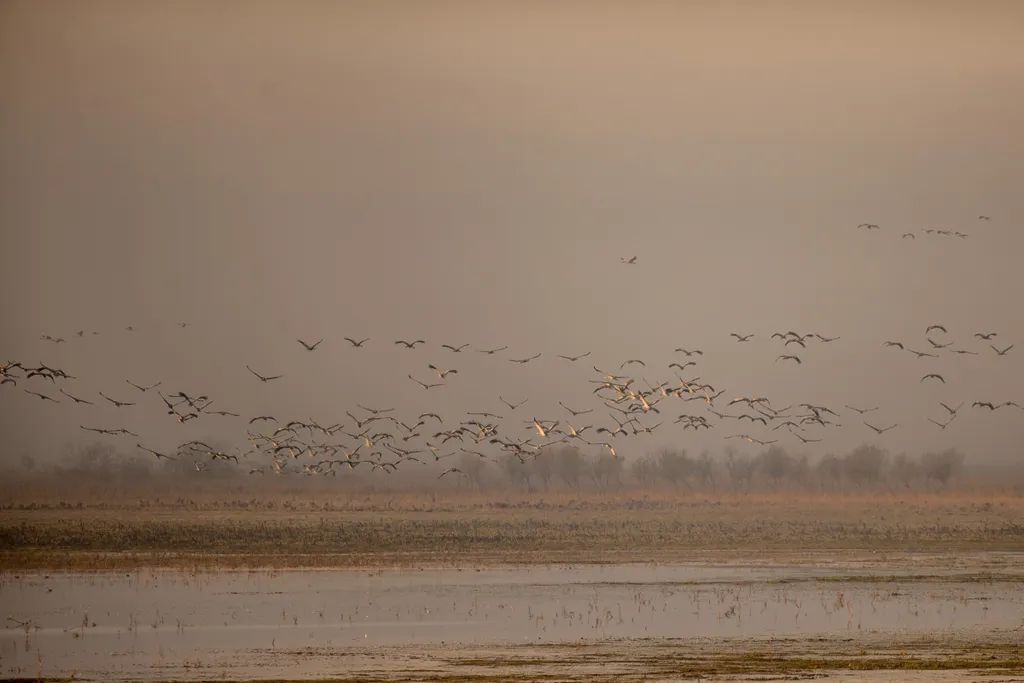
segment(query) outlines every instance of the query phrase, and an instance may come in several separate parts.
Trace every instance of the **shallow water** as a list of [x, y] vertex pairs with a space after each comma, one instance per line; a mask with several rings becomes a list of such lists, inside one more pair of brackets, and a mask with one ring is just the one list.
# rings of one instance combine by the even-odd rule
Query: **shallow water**
[[[196, 574], [165, 571], [113, 574], [5, 575], [0, 584], [1, 613], [30, 624], [27, 630], [9, 620], [0, 635], [0, 673], [6, 676], [67, 675], [96, 680], [342, 675], [394, 665], [375, 656], [375, 649], [431, 647], [482, 648], [521, 643], [541, 644], [612, 638], [676, 638], [857, 637], [864, 634], [967, 635], [1017, 627], [1024, 615], [1024, 596], [1015, 582], [957, 579], [927, 582], [907, 576], [914, 567], [886, 567], [887, 581], [874, 581], [879, 568], [734, 565], [628, 565], [447, 570], [222, 572]], [[423, 658], [424, 672], [435, 665]]]

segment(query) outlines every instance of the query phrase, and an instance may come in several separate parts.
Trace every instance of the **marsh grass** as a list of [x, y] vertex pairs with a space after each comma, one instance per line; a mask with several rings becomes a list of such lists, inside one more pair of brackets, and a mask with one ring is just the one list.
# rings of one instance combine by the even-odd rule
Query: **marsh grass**
[[636, 498], [593, 494], [578, 496], [551, 496], [541, 500], [495, 500], [473, 495], [437, 500], [418, 497], [367, 499], [345, 506], [325, 506], [302, 500], [278, 509], [233, 506], [216, 500], [193, 506], [152, 502], [136, 506], [112, 504], [59, 509], [41, 507], [0, 510], [0, 569], [53, 568], [104, 570], [149, 566], [208, 567], [345, 567], [515, 563], [520, 564], [674, 561], [707, 551], [979, 551], [1024, 551], [1024, 501], [1015, 497], [914, 494], [899, 498], [875, 495], [803, 495], [775, 494]]

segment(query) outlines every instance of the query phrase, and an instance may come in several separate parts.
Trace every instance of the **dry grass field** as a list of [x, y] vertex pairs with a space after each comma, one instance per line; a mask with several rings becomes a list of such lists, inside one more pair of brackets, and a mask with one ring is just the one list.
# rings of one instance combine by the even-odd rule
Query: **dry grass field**
[[525, 563], [594, 563], [668, 561], [691, 558], [700, 553], [792, 553], [831, 551], [979, 551], [1024, 549], [1024, 497], [980, 492], [772, 492], [707, 494], [633, 490], [610, 493], [590, 491], [548, 493], [444, 491], [347, 492], [320, 486], [301, 491], [281, 488], [272, 481], [243, 481], [247, 486], [177, 488], [151, 485], [105, 487], [94, 482], [55, 486], [49, 479], [15, 486], [8, 483], [0, 493], [0, 568], [63, 568], [104, 570], [146, 566], [251, 568], [345, 567]]

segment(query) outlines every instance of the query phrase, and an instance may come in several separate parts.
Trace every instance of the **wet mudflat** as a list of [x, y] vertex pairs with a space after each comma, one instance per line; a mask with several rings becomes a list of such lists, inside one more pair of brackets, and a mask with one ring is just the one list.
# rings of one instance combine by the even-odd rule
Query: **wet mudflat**
[[126, 573], [6, 573], [0, 584], [0, 609], [7, 620], [0, 634], [0, 674], [5, 677], [74, 677], [78, 680], [203, 680], [302, 679], [453, 680], [640, 677], [684, 680], [701, 677], [774, 675], [792, 679], [824, 675], [872, 677], [925, 670], [932, 681], [944, 670], [958, 680], [999, 673], [1024, 678], [1024, 556], [1008, 552], [957, 556], [955, 564], [936, 556], [904, 556], [872, 561], [788, 562], [785, 558], [665, 565], [541, 566], [417, 570], [198, 572], [148, 570]]

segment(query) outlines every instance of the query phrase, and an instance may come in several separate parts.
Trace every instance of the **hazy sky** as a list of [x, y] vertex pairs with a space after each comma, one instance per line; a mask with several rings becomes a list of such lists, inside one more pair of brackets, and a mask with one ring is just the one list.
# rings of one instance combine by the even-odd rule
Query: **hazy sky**
[[[1004, 2], [377, 3], [33, 2], [0, 3], [0, 222], [3, 232], [2, 358], [61, 366], [80, 379], [62, 385], [71, 393], [142, 401], [134, 408], [41, 403], [21, 388], [59, 394], [41, 379], [0, 387], [5, 455], [46, 454], [83, 437], [79, 424], [132, 428], [157, 448], [212, 435], [244, 441], [243, 422], [209, 417], [181, 426], [124, 381], [209, 394], [223, 410], [336, 423], [357, 403], [397, 406], [405, 418], [433, 408], [457, 424], [459, 410], [507, 411], [496, 398], [531, 399], [515, 416], [565, 419], [557, 399], [610, 421], [588, 384], [592, 362], [611, 370], [630, 357], [647, 361], [636, 382], [670, 380], [674, 347], [697, 346], [706, 352], [694, 374], [735, 395], [767, 394], [775, 404], [880, 405], [877, 422], [902, 425], [876, 441], [894, 451], [960, 446], [976, 458], [1008, 459], [1018, 455], [1024, 411], [969, 411], [972, 400], [1024, 400], [1024, 315], [1021, 311], [1024, 192], [1024, 3]], [[625, 455], [668, 440], [698, 451], [750, 426], [728, 423], [698, 437], [666, 424], [653, 439], [616, 442]], [[920, 360], [879, 345], [888, 338], [928, 351], [924, 327], [944, 323], [957, 346], [982, 353]], [[791, 329], [843, 338], [800, 351], [802, 366], [772, 362], [783, 349], [769, 334]], [[843, 414], [844, 427], [807, 452], [843, 451], [872, 435], [854, 414]], [[405, 376], [430, 381], [429, 363], [460, 370], [447, 386], [424, 392]], [[439, 344], [465, 342], [481, 347], [511, 346], [504, 358], [442, 351]], [[925, 421], [963, 399], [968, 407], [945, 433]], [[699, 403], [672, 402], [655, 421], [703, 411]], [[1003, 358], [972, 336], [996, 330], [998, 346], [1019, 345]], [[426, 338], [429, 347], [408, 353], [392, 345], [396, 338]], [[261, 386], [243, 366], [286, 377]], [[969, 232], [969, 239], [921, 234], [925, 228]], [[295, 338], [326, 340], [314, 354], [303, 351]], [[373, 338], [365, 350], [348, 349], [345, 336]], [[918, 382], [932, 370], [944, 374], [946, 386]], [[574, 366], [554, 356], [594, 351]], [[758, 334], [749, 345], [731, 341], [732, 331]], [[505, 360], [539, 353], [544, 356], [524, 367]], [[42, 333], [69, 339], [59, 347], [39, 339]], [[509, 419], [506, 434], [529, 435]], [[879, 223], [881, 231], [856, 230], [861, 222]]]

